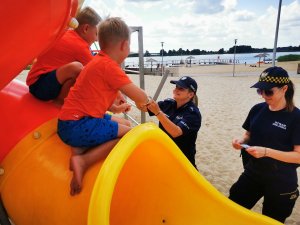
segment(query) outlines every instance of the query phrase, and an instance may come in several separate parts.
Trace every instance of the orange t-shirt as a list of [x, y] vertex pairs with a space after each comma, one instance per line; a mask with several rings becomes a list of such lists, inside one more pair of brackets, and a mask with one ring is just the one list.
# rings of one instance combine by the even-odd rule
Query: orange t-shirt
[[97, 55], [96, 55], [92, 61], [86, 65], [78, 77], [74, 86], [70, 90], [69, 94], [65, 99], [64, 104], [59, 115], [59, 119], [64, 120], [77, 120], [85, 116], [90, 116], [96, 118], [103, 118], [106, 111], [110, 108], [118, 94], [119, 89], [123, 86], [132, 82], [129, 78], [123, 71], [118, 64], [102, 51]]
[[75, 61], [79, 62], [85, 65], [94, 58], [91, 52], [89, 44], [83, 39], [73, 30], [68, 30], [55, 44], [55, 45], [46, 52], [38, 57], [36, 62], [33, 65], [27, 77], [26, 82], [28, 86], [32, 84], [37, 81], [39, 76], [46, 73], [53, 71], [62, 66]]

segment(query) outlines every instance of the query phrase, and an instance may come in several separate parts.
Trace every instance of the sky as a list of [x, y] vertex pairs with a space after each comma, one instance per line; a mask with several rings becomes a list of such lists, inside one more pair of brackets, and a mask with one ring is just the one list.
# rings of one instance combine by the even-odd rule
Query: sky
[[[249, 45], [255, 48], [273, 48], [278, 10], [279, 0], [85, 0], [84, 6], [88, 5], [96, 10], [102, 18], [115, 16], [120, 17], [130, 26], [141, 26], [143, 29], [143, 38], [144, 52], [147, 50], [152, 53], [159, 52], [162, 48], [162, 41], [164, 50], [178, 50], [179, 48], [192, 50], [195, 49], [217, 51], [223, 47], [225, 51], [234, 46], [234, 40], [237, 39], [237, 45]], [[296, 46], [300, 46], [300, 0], [282, 0], [279, 33], [277, 47]], [[137, 33], [135, 31], [131, 38], [131, 51], [137, 51], [138, 47]]]

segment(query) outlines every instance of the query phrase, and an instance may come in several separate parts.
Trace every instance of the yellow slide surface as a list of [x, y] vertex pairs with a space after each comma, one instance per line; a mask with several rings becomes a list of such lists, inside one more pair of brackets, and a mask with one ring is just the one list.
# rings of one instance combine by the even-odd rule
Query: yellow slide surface
[[196, 225], [200, 224], [213, 225], [229, 224], [231, 225], [282, 224], [274, 220], [246, 209], [236, 204], [220, 193], [202, 176], [193, 167], [170, 138], [154, 124], [148, 123], [137, 127], [120, 141], [105, 161], [95, 183], [89, 208], [89, 225], [101, 224], [102, 225], [159, 225], [163, 224], [182, 225]]
[[274, 220], [239, 206], [220, 193], [196, 171], [170, 138], [154, 124], [148, 123], [136, 127], [121, 139], [104, 162], [100, 162], [87, 171], [83, 183], [83, 189], [80, 195], [73, 197], [69, 196], [69, 185], [72, 174], [69, 169], [70, 148], [61, 142], [56, 133], [56, 119], [52, 119], [28, 134], [5, 158], [2, 163], [5, 173], [0, 178], [0, 187], [2, 200], [9, 216], [16, 225], [56, 225], [60, 224], [69, 225], [159, 225], [163, 224], [182, 225], [213, 225], [228, 224], [233, 225], [274, 224], [282, 224]]

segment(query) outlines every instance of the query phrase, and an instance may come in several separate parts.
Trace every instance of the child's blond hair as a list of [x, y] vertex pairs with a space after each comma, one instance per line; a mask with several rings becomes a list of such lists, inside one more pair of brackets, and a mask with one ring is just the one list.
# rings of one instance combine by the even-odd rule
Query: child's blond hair
[[76, 17], [77, 21], [78, 21], [79, 25], [88, 24], [94, 26], [98, 25], [101, 20], [102, 20], [101, 18], [95, 10], [90, 7], [86, 7], [79, 11]]
[[130, 40], [130, 36], [131, 32], [129, 27], [127, 25], [121, 18], [117, 17], [109, 17], [111, 18], [107, 18], [104, 20], [99, 24], [98, 33], [98, 39], [100, 48], [103, 49], [114, 45], [120, 41], [126, 40]]

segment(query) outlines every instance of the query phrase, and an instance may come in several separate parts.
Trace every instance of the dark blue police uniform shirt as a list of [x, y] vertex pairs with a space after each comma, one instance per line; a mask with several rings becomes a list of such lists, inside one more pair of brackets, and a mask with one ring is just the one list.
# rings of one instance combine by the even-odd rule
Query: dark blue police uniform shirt
[[177, 109], [177, 104], [174, 99], [168, 98], [163, 101], [159, 101], [158, 104], [162, 112], [175, 124], [181, 128], [183, 133], [181, 136], [174, 138], [168, 134], [168, 133], [159, 122], [159, 126], [164, 132], [170, 136], [170, 137], [177, 145], [185, 155], [191, 162], [191, 163], [195, 165], [195, 161], [196, 145], [197, 134], [200, 128], [201, 124], [201, 114], [198, 107], [196, 107], [194, 103], [190, 101], [184, 105]]
[[[269, 108], [267, 103], [263, 102], [253, 106], [248, 115], [243, 125], [244, 129], [250, 132], [250, 139], [248, 143], [251, 146], [261, 146], [287, 152], [289, 151], [293, 151], [294, 145], [300, 145], [300, 110], [295, 107], [293, 111], [289, 112], [285, 109], [277, 111], [271, 111]], [[251, 156], [252, 166], [255, 164], [257, 169], [263, 170], [276, 171], [287, 168], [287, 167], [291, 169], [297, 167], [299, 164], [287, 163], [270, 158], [266, 157], [257, 159]]]

